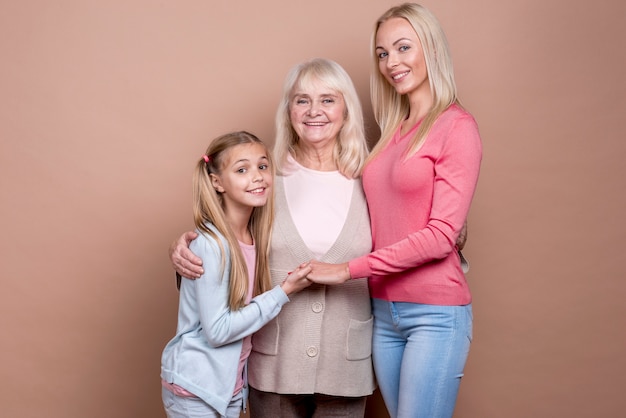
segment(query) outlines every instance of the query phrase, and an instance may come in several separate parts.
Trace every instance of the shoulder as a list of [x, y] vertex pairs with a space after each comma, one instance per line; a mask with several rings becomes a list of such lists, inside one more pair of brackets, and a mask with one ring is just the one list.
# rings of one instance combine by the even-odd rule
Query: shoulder
[[433, 126], [428, 136], [427, 146], [429, 151], [438, 158], [451, 155], [464, 155], [466, 157], [470, 154], [475, 155], [480, 158], [482, 154], [482, 142], [477, 124], [472, 114], [460, 106], [455, 104], [446, 109], [439, 117]]
[[477, 124], [472, 114], [457, 104], [454, 104], [446, 109], [438, 118], [435, 124], [444, 129], [449, 128], [460, 126], [474, 127], [477, 128]]
[[438, 118], [432, 128], [431, 133], [433, 137], [437, 138], [436, 142], [442, 145], [451, 141], [465, 140], [469, 137], [475, 140], [480, 141], [478, 126], [472, 114], [460, 106], [455, 104], [446, 109]]
[[212, 223], [206, 223], [207, 228], [214, 234], [210, 234], [204, 231], [197, 229], [198, 237], [191, 242], [189, 248], [193, 252], [202, 258], [209, 257], [213, 254], [221, 259], [222, 251], [228, 256], [228, 243], [225, 237], [217, 229]]

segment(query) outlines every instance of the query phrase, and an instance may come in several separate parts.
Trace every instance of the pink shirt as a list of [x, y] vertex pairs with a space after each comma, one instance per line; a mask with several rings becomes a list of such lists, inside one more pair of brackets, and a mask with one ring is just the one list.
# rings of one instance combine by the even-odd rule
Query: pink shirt
[[351, 260], [349, 267], [352, 277], [370, 277], [369, 281], [371, 296], [383, 300], [441, 305], [463, 305], [471, 302], [471, 295], [455, 247], [457, 237], [467, 216], [478, 179], [482, 147], [477, 125], [472, 115], [454, 104], [439, 117], [422, 146], [413, 156], [405, 161], [405, 153], [417, 126], [402, 137], [399, 129], [386, 147], [366, 167], [363, 174], [363, 184], [369, 208], [372, 229], [373, 253]]
[[[250, 303], [253, 294], [256, 266], [256, 250], [254, 245], [250, 245], [239, 242], [247, 267], [249, 279], [248, 288], [248, 293], [246, 299], [246, 304]], [[252, 347], [251, 340], [252, 336], [250, 335], [243, 339], [242, 351], [239, 364], [234, 394], [236, 394], [244, 387], [243, 370], [251, 351]]]

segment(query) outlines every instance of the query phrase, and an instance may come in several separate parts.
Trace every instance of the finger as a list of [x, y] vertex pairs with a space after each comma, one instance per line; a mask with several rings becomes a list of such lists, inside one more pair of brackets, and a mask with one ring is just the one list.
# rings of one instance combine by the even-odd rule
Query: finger
[[201, 277], [202, 276], [188, 269], [181, 269], [184, 271], [180, 272], [179, 273], [184, 277], [190, 279], [197, 279]]
[[300, 280], [305, 279], [308, 273], [306, 271], [302, 270], [298, 270], [297, 272], [297, 276]]
[[196, 232], [192, 231], [189, 231], [185, 233], [180, 237], [179, 241], [187, 245], [196, 238], [197, 238], [198, 234]]
[[193, 265], [201, 266], [202, 264], [202, 259], [196, 256], [190, 249], [186, 247], [182, 247], [179, 252], [179, 256], [184, 259], [188, 262]]
[[308, 266], [303, 267], [299, 266], [293, 273], [295, 273], [301, 278], [306, 277], [310, 272], [312, 267]]
[[192, 278], [196, 278], [200, 277], [203, 272], [202, 267], [196, 265], [191, 263], [187, 260], [183, 258], [177, 258], [175, 263], [177, 271], [182, 274], [186, 277]]

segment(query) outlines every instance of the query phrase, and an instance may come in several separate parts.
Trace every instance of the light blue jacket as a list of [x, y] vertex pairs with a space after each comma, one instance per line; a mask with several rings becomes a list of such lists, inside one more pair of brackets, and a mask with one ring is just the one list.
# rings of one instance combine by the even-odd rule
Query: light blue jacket
[[217, 233], [226, 252], [225, 274], [221, 274], [221, 251], [215, 239], [197, 231], [201, 235], [190, 244], [190, 249], [203, 260], [204, 274], [197, 280], [182, 279], [180, 292], [178, 322], [176, 335], [166, 346], [162, 354], [161, 377], [168, 382], [179, 385], [202, 399], [223, 415], [232, 398], [236, 382], [238, 365], [242, 349], [242, 338], [252, 334], [275, 317], [289, 300], [282, 288], [278, 286], [252, 299], [250, 304], [236, 311], [231, 311], [228, 305], [229, 287], [230, 254], [226, 240], [210, 223], [208, 227]]

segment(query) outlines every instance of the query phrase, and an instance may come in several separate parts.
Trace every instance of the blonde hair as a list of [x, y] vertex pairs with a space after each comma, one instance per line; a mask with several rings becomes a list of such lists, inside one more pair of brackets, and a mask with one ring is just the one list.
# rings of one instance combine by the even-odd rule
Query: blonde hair
[[316, 58], [297, 65], [291, 69], [286, 78], [283, 88], [283, 95], [278, 107], [275, 120], [276, 128], [276, 139], [274, 149], [275, 160], [278, 172], [282, 172], [286, 162], [288, 154], [295, 154], [300, 139], [293, 128], [290, 118], [290, 103], [296, 91], [316, 83], [320, 83], [326, 87], [342, 95], [345, 104], [346, 112], [344, 123], [338, 135], [333, 152], [333, 157], [340, 173], [349, 178], [355, 178], [359, 176], [367, 157], [368, 151], [364, 130], [364, 122], [362, 108], [355, 88], [351, 79], [345, 70], [337, 63], [331, 60], [320, 58]]
[[381, 138], [370, 154], [370, 161], [389, 142], [397, 128], [408, 115], [410, 106], [407, 97], [397, 93], [381, 73], [379, 69], [379, 61], [376, 51], [376, 38], [378, 30], [383, 23], [392, 18], [403, 18], [413, 27], [421, 44], [425, 60], [430, 88], [433, 96], [433, 105], [424, 118], [411, 141], [406, 156], [410, 156], [417, 151], [425, 139], [436, 120], [448, 107], [454, 104], [459, 104], [454, 76], [452, 61], [446, 36], [440, 24], [434, 15], [427, 8], [415, 3], [405, 3], [389, 9], [376, 21], [371, 40], [372, 70], [370, 78], [371, 98], [374, 115], [381, 131]]
[[[219, 174], [223, 170], [224, 158], [225, 153], [233, 147], [242, 144], [260, 144], [267, 150], [265, 144], [253, 134], [243, 131], [226, 134], [214, 139], [209, 145], [205, 152], [206, 158], [202, 158], [196, 165], [193, 177], [193, 213], [195, 226], [203, 233], [208, 234], [216, 240], [222, 253], [221, 269], [223, 274], [226, 261], [226, 253], [221, 241], [211, 229], [207, 227], [206, 222], [212, 223], [219, 232], [226, 238], [231, 256], [229, 295], [229, 305], [232, 310], [236, 310], [244, 306], [248, 288], [248, 270], [237, 239], [226, 219], [222, 197], [214, 188], [211, 181], [210, 174]], [[271, 289], [271, 281], [269, 267], [269, 243], [274, 214], [274, 194], [272, 189], [267, 202], [264, 206], [253, 208], [248, 227], [254, 240], [256, 249], [256, 278], [253, 294], [257, 295]], [[267, 152], [270, 170], [273, 176], [275, 171], [269, 152]]]

